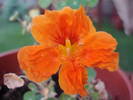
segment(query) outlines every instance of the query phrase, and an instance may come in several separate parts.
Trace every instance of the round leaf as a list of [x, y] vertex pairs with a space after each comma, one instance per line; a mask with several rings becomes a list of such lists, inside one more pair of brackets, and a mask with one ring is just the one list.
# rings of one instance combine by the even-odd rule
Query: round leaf
[[52, 2], [52, 0], [39, 0], [39, 4], [41, 8], [47, 8]]
[[79, 8], [80, 4], [80, 0], [67, 0], [66, 2], [68, 6], [72, 7], [74, 9]]
[[26, 100], [36, 100], [35, 92], [29, 91], [25, 93], [23, 99]]
[[37, 99], [35, 100], [42, 100], [40, 99], [44, 96], [42, 95], [38, 93], [37, 93], [35, 98]]
[[57, 2], [57, 4], [55, 4], [56, 9], [61, 9], [66, 6], [67, 6], [66, 2], [64, 1], [59, 1], [61, 2]]

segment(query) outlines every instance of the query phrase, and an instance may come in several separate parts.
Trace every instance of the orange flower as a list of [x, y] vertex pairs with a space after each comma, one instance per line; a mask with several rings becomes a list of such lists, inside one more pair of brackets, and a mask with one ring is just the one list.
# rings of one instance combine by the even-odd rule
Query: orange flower
[[116, 48], [117, 44], [116, 40], [109, 34], [105, 32], [97, 32], [90, 19], [85, 13], [84, 9], [82, 7], [78, 8], [80, 9], [74, 10], [68, 7], [65, 7], [64, 9], [57, 11], [55, 10], [51, 11], [47, 10], [44, 15], [36, 16], [38, 17], [33, 18], [32, 25], [32, 33], [33, 37], [40, 43], [37, 45], [31, 46], [27, 46], [20, 49], [18, 54], [18, 58], [20, 66], [26, 73], [30, 80], [37, 82], [40, 82], [46, 80], [52, 75], [59, 71], [59, 82], [60, 86], [66, 94], [79, 94], [82, 96], [84, 96], [88, 94], [85, 89], [84, 86], [87, 82], [87, 76], [86, 67], [97, 67], [102, 69], [106, 69], [110, 71], [115, 71], [118, 67], [118, 53], [114, 52], [115, 48]]

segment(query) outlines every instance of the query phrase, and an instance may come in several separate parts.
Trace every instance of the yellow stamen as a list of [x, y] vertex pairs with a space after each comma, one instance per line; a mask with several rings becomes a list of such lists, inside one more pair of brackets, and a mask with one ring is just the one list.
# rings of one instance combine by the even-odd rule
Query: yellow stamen
[[72, 47], [71, 43], [69, 39], [66, 39], [65, 42], [65, 46], [63, 45], [59, 45], [59, 48], [64, 55], [70, 55]]
[[71, 43], [69, 39], [66, 39], [65, 42], [66, 48], [71, 48], [72, 47]]

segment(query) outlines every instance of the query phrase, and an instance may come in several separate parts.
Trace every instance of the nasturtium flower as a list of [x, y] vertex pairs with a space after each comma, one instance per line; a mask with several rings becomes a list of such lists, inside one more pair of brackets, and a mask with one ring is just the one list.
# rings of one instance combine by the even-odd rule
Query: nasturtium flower
[[87, 82], [87, 72], [86, 68], [89, 67], [97, 68], [106, 69], [110, 71], [114, 71], [119, 68], [118, 67], [118, 53], [113, 50], [115, 50], [117, 45], [117, 41], [109, 34], [105, 32], [101, 31], [97, 32], [91, 20], [86, 14], [82, 6], [78, 9], [73, 9], [69, 7], [66, 7], [61, 10], [52, 10], [54, 11], [47, 10], [46, 9], [45, 14], [34, 17], [32, 21], [32, 34], [35, 39], [39, 44], [31, 46], [26, 46], [20, 49], [18, 53], [18, 59], [21, 69], [23, 69], [30, 80], [37, 82], [41, 82], [46, 80], [56, 73], [59, 72], [59, 81], [58, 79], [61, 89], [67, 94], [81, 94], [79, 95], [84, 96], [88, 95], [88, 94], [84, 86]]

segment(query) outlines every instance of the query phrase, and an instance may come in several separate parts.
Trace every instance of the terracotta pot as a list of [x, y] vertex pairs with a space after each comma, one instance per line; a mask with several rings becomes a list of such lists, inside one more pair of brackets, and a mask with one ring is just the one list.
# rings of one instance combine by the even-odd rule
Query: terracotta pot
[[[131, 84], [125, 74], [120, 70], [119, 70], [115, 72], [109, 72], [105, 70], [96, 69], [97, 71], [97, 78], [100, 78], [106, 85], [106, 87], [109, 92], [113, 97], [113, 100], [133, 100], [133, 93]], [[3, 78], [3, 74], [11, 72], [18, 74], [21, 74], [22, 73], [19, 67], [18, 68], [17, 55], [17, 50], [9, 52], [2, 54], [0, 54], [0, 84], [2, 84]]]
[[96, 69], [97, 71], [97, 78], [102, 79], [100, 80], [104, 81], [105, 84], [108, 92], [109, 92], [109, 94], [113, 96], [113, 100], [133, 100], [133, 88], [127, 77], [123, 71], [121, 70], [116, 71], [114, 72], [110, 72], [106, 70]]
[[3, 75], [6, 73], [10, 73], [10, 72], [18, 74], [21, 74], [21, 71], [19, 67], [18, 66], [17, 57], [16, 53], [17, 55], [17, 50], [12, 50], [14, 51], [10, 51], [5, 53], [0, 54], [0, 85], [3, 84]]

